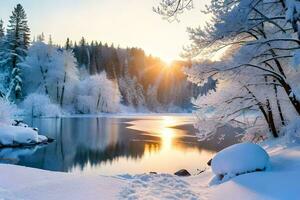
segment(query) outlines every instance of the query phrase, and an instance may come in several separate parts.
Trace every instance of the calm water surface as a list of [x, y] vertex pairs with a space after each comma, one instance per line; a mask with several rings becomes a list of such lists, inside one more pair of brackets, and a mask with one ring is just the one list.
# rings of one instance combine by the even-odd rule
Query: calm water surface
[[0, 162], [20, 165], [54, 171], [82, 173], [95, 173], [105, 175], [114, 175], [128, 173], [133, 174], [154, 171], [158, 172], [173, 173], [178, 170], [184, 168], [195, 174], [198, 169], [205, 169], [206, 163], [213, 155], [218, 150], [231, 144], [223, 140], [222, 144], [214, 139], [208, 142], [198, 142], [195, 136], [196, 131], [193, 127], [193, 117], [190, 115], [143, 115], [139, 116], [115, 116], [93, 117], [77, 117], [53, 119], [55, 118], [30, 119], [24, 120], [32, 126], [39, 128], [40, 133], [55, 139], [52, 144], [30, 148], [14, 149], [8, 148], [4, 149], [0, 149]]

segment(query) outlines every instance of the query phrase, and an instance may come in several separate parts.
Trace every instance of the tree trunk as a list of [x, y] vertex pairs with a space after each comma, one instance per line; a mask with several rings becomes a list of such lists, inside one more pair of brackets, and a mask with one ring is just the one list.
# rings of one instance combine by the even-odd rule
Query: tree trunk
[[44, 82], [45, 94], [48, 95], [49, 94], [48, 89], [46, 82], [46, 76], [44, 71], [42, 67], [43, 66], [40, 66], [40, 70], [42, 75], [43, 81]]
[[96, 108], [98, 112], [100, 102], [101, 94], [99, 93], [97, 101], [97, 105]]
[[291, 89], [290, 85], [283, 80], [282, 79], [278, 82], [280, 82], [284, 89], [287, 94], [290, 101], [294, 107], [298, 114], [299, 116], [300, 114], [300, 103], [297, 99], [295, 95], [292, 93], [292, 89]]
[[268, 110], [267, 115], [268, 113], [268, 122], [269, 128], [273, 136], [276, 138], [278, 137], [278, 135], [275, 124], [273, 116], [273, 113], [271, 108], [269, 99], [266, 99], [266, 105]]
[[64, 74], [64, 79], [63, 83], [61, 96], [60, 101], [60, 105], [62, 108], [64, 96], [65, 87], [66, 77], [66, 71]]
[[59, 82], [57, 81], [56, 91], [57, 89], [56, 94], [57, 98], [57, 102], [59, 102]]
[[276, 102], [279, 114], [281, 121], [281, 123], [284, 127], [285, 125], [285, 121], [282, 110], [278, 96], [278, 89], [276, 85], [275, 86], [276, 80], [273, 80], [274, 84], [274, 89], [276, 100]]

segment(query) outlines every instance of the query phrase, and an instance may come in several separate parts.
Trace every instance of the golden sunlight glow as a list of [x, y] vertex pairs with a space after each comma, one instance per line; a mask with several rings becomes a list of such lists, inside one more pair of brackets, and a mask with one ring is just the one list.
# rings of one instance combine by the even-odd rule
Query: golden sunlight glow
[[162, 141], [162, 151], [164, 150], [168, 150], [172, 148], [172, 143], [176, 135], [174, 130], [171, 128], [165, 128], [163, 129], [162, 129], [160, 133], [160, 137]]
[[[178, 138], [182, 134], [182, 130], [177, 129], [171, 127], [178, 125], [179, 121], [175, 118], [171, 116], [162, 116], [161, 119], [157, 120], [139, 120], [128, 123], [133, 125], [129, 127], [126, 127], [132, 129], [136, 130], [143, 131], [150, 133], [152, 133], [151, 135], [158, 137], [161, 139], [161, 143], [162, 147], [161, 151], [173, 149], [173, 143], [177, 137]], [[149, 151], [149, 148], [146, 150]]]
[[171, 127], [177, 124], [177, 121], [174, 117], [170, 116], [164, 116], [163, 118], [163, 122], [162, 122], [165, 127]]
[[[157, 138], [145, 143], [143, 156], [136, 160], [136, 158], [131, 158], [124, 156], [110, 162], [102, 162], [100, 168], [92, 165], [85, 166], [91, 174], [95, 173], [109, 175], [120, 174], [125, 171], [130, 174], [143, 173], [150, 171], [173, 173], [178, 169], [185, 168], [194, 173], [198, 172], [192, 166], [198, 166], [201, 168], [205, 168], [207, 160], [213, 156], [214, 152], [208, 151], [203, 148], [200, 152], [198, 147], [186, 145], [183, 140], [180, 139], [183, 137], [189, 137], [187, 131], [175, 127], [186, 123], [193, 119], [191, 118], [184, 118], [176, 116], [148, 116], [141, 119], [125, 122], [129, 125], [127, 128], [139, 131], [137, 134], [142, 134], [151, 136]], [[81, 171], [80, 167], [73, 168], [73, 172]], [[186, 166], [191, 166], [190, 169]], [[170, 162], [172, 165], [170, 168]]]
[[169, 68], [173, 66], [172, 63], [173, 65], [174, 60], [170, 58], [171, 59], [164, 59], [165, 67], [168, 67]]

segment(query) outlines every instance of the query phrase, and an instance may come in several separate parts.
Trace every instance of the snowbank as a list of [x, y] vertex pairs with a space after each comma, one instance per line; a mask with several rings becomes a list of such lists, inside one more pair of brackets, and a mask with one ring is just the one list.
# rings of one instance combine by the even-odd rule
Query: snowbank
[[284, 138], [279, 140], [264, 143], [264, 147], [270, 156], [269, 160], [271, 167], [267, 171], [250, 173], [237, 176], [222, 184], [210, 186], [209, 183], [213, 175], [212, 171], [208, 170], [196, 176], [184, 177], [184, 178], [166, 174], [156, 174], [158, 175], [145, 174], [132, 176], [128, 175], [117, 177], [108, 177], [93, 175], [71, 174], [52, 172], [11, 165], [0, 165], [0, 197], [9, 200], [28, 199], [32, 200], [39, 199], [49, 200], [56, 199], [72, 200], [75, 199], [90, 199], [88, 200], [105, 199], [109, 200], [118, 199], [147, 199], [155, 200], [168, 199], [179, 200], [183, 199], [196, 200], [222, 200], [232, 199], [255, 200], [272, 200], [276, 199], [287, 200], [299, 199], [300, 161], [300, 146], [283, 146]]
[[0, 129], [0, 147], [3, 146], [15, 146], [41, 143], [43, 142], [47, 142], [48, 138], [44, 136], [40, 135], [38, 135], [38, 132], [32, 129], [33, 128], [19, 126], [7, 125], [1, 124]]
[[99, 199], [107, 200], [118, 199], [119, 193], [125, 184], [125, 181], [119, 178], [99, 176], [96, 175], [92, 176], [85, 176], [77, 174], [70, 174], [58, 172], [53, 172], [35, 169], [12, 165], [0, 164], [0, 199], [11, 200], [53, 200], [63, 199], [64, 200], [75, 200], [84, 199], [88, 200]]
[[235, 176], [241, 174], [257, 171], [262, 171], [266, 169], [268, 165], [269, 157], [265, 150], [258, 145], [251, 143], [242, 143], [240, 144], [236, 144], [224, 149], [215, 155], [213, 159], [211, 164], [212, 170], [215, 175], [219, 176], [219, 180], [224, 178], [227, 179]]

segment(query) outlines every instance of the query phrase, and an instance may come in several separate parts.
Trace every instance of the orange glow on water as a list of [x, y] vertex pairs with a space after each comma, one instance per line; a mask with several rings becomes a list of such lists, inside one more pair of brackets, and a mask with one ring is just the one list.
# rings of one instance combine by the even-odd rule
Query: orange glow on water
[[[143, 135], [151, 138], [142, 146], [143, 150], [143, 154], [141, 157], [133, 158], [125, 156], [120, 157], [116, 160], [112, 161], [108, 163], [104, 163], [100, 166], [87, 165], [86, 167], [92, 173], [112, 175], [124, 172], [131, 174], [142, 173], [153, 171], [161, 173], [174, 173], [176, 170], [184, 168], [188, 170], [192, 173], [196, 173], [197, 169], [204, 169], [207, 161], [211, 158], [214, 153], [210, 151], [199, 148], [196, 143], [191, 144], [190, 142], [196, 140], [194, 135], [185, 130], [178, 128], [182, 125], [190, 124], [193, 122], [191, 118], [187, 119], [183, 117], [174, 116], [156, 116], [152, 117], [147, 117], [140, 119], [138, 119], [125, 123], [128, 124], [127, 128], [137, 131], [136, 135]], [[142, 141], [137, 140], [131, 142], [138, 147]], [[80, 171], [75, 169], [72, 171]]]

